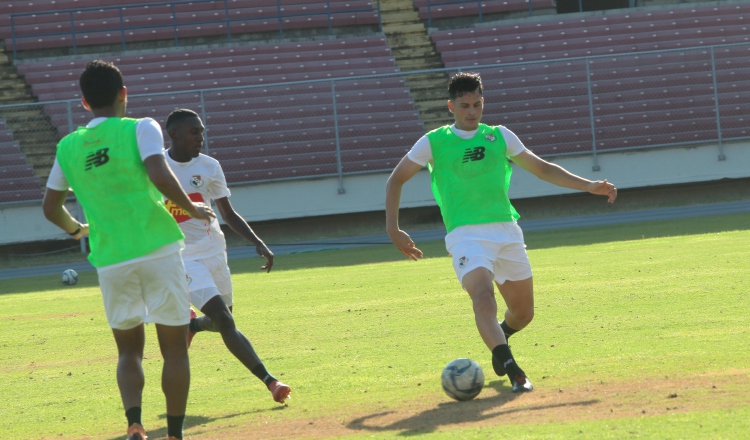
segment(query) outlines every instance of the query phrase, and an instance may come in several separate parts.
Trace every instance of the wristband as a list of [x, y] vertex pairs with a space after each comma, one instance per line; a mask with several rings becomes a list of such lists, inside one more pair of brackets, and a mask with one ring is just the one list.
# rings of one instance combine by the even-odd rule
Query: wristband
[[78, 222], [78, 227], [75, 231], [67, 233], [71, 236], [74, 236], [78, 234], [81, 230], [82, 229], [82, 225]]

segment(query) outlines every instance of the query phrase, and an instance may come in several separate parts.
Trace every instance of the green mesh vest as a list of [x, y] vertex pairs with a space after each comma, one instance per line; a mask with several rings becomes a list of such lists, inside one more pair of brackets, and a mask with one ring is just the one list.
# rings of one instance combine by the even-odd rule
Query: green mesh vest
[[512, 170], [506, 156], [506, 143], [499, 129], [480, 123], [476, 135], [470, 139], [463, 139], [453, 133], [450, 126], [441, 127], [428, 133], [434, 164], [427, 164], [431, 175], [431, 185], [434, 196], [440, 208], [448, 232], [460, 226], [485, 223], [514, 221], [520, 217], [511, 204], [508, 195]]
[[165, 208], [162, 195], [152, 183], [141, 159], [136, 139], [136, 119], [124, 118], [110, 118], [93, 128], [79, 127], [76, 131], [64, 137], [57, 146], [57, 160], [77, 198], [85, 211], [90, 228], [90, 262], [95, 267], [107, 266], [143, 256], [167, 244], [173, 243], [184, 238], [176, 222]]

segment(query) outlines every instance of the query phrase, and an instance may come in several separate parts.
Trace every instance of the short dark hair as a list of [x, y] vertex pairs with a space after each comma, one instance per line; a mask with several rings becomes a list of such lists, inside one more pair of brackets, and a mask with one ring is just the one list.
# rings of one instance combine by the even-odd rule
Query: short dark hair
[[453, 100], [464, 95], [464, 94], [469, 93], [477, 92], [482, 96], [483, 89], [480, 75], [478, 73], [468, 72], [459, 72], [450, 79], [448, 88], [450, 99]]
[[194, 117], [200, 117], [197, 113], [191, 110], [187, 109], [177, 109], [170, 113], [165, 124], [167, 132], [168, 131], [177, 124], [186, 119]]
[[85, 68], [80, 77], [79, 84], [84, 98], [92, 109], [97, 109], [111, 106], [114, 104], [118, 94], [124, 87], [122, 75], [120, 71], [113, 63], [100, 60], [95, 60], [88, 63]]

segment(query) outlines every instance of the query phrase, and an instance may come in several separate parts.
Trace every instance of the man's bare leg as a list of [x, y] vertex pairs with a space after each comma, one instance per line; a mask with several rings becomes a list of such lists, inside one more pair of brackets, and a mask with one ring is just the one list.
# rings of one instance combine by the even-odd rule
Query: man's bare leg
[[[520, 392], [531, 391], [533, 387], [522, 370], [515, 361], [507, 343], [507, 339], [497, 319], [497, 313], [498, 309], [494, 290], [493, 279], [494, 275], [488, 269], [480, 267], [471, 271], [464, 276], [462, 280], [463, 287], [467, 290], [472, 300], [476, 325], [481, 337], [492, 353], [495, 372], [500, 376], [508, 374], [513, 386], [513, 392]], [[523, 297], [519, 296], [518, 301], [522, 304]]]
[[168, 433], [169, 438], [181, 439], [185, 415], [190, 382], [190, 371], [187, 347], [187, 339], [188, 325], [176, 326], [169, 326], [156, 324], [156, 328], [161, 352], [164, 359], [162, 375], [162, 389], [165, 395], [167, 411]]

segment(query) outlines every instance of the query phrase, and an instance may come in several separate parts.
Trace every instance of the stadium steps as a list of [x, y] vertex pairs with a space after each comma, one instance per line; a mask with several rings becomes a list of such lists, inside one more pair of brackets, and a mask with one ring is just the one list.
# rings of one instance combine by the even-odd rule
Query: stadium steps
[[20, 84], [18, 80], [8, 79], [0, 79], [0, 105], [26, 102], [30, 102], [28, 87], [22, 82]]
[[34, 174], [45, 183], [54, 161], [56, 145], [60, 139], [56, 129], [52, 126], [48, 117], [44, 114], [41, 105], [31, 110], [7, 109], [0, 109], [0, 117], [6, 119], [7, 126], [12, 129], [15, 140], [19, 141], [22, 151], [26, 156], [26, 162], [34, 167]]
[[[12, 130], [14, 139], [19, 142], [21, 150], [26, 156], [27, 163], [33, 166], [34, 173], [44, 184], [54, 161], [55, 148], [59, 139], [57, 131], [43, 111], [42, 106], [32, 106], [30, 107], [22, 107], [0, 108], [0, 118], [5, 119], [7, 127]], [[37, 102], [31, 90], [22, 77], [18, 75], [17, 70], [4, 51], [0, 51], [0, 105], [31, 103]]]
[[7, 55], [0, 50], [0, 105], [28, 102], [35, 102], [30, 92], [30, 89], [19, 76], [16, 69], [11, 63]]
[[[391, 53], [401, 71], [409, 71], [442, 68], [443, 64], [429, 35], [425, 26], [414, 7], [412, 0], [389, 0], [381, 2], [380, 7], [384, 33], [391, 48]], [[410, 90], [416, 106], [420, 112], [420, 116], [428, 130], [450, 122], [450, 118], [445, 118], [445, 99], [440, 100], [436, 99], [444, 96], [444, 91], [447, 79], [446, 75], [442, 73], [428, 73], [430, 74], [410, 75], [405, 78], [406, 84]]]

